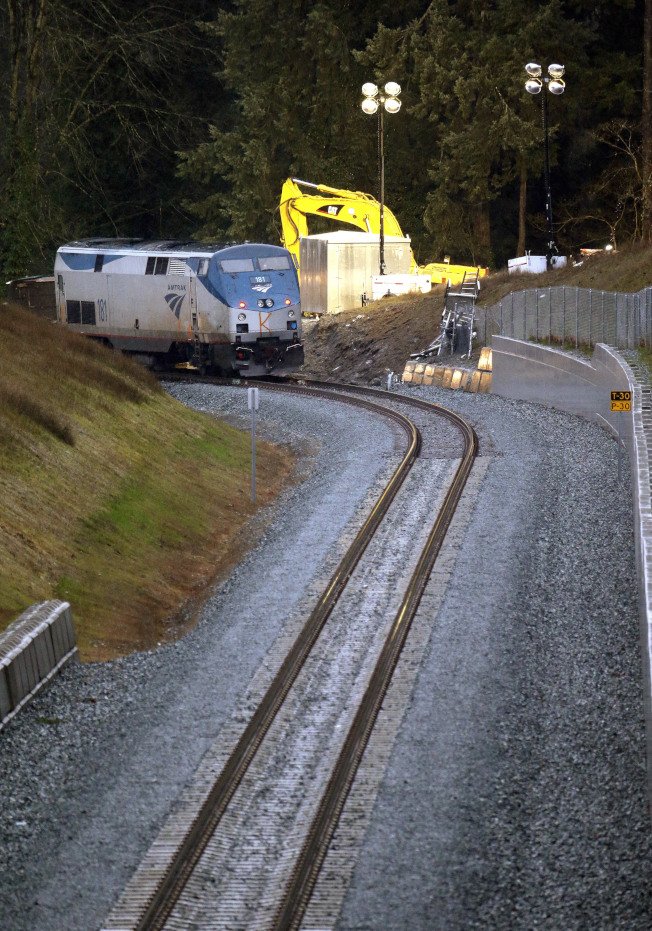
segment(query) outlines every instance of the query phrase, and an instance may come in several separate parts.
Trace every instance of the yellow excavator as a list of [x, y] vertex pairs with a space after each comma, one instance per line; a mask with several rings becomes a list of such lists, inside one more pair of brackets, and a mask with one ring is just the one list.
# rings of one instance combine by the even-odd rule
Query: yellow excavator
[[[282, 228], [282, 245], [293, 254], [298, 269], [300, 237], [308, 235], [307, 216], [321, 216], [333, 221], [354, 226], [365, 232], [380, 234], [380, 203], [372, 196], [362, 192], [334, 188], [324, 185], [319, 185], [289, 177], [283, 184], [279, 206]], [[432, 283], [460, 283], [464, 278], [465, 273], [482, 276], [488, 274], [488, 269], [468, 266], [451, 265], [448, 261], [418, 266], [411, 251], [410, 273], [430, 275]], [[397, 219], [389, 208], [383, 205], [384, 235], [405, 238]], [[306, 193], [302, 188], [310, 189], [316, 193]]]

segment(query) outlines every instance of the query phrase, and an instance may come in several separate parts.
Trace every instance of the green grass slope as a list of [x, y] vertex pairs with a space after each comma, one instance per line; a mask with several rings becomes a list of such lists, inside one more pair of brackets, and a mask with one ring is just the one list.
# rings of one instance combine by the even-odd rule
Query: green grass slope
[[[82, 659], [102, 659], [153, 646], [180, 633], [189, 622], [190, 607], [211, 579], [230, 568], [242, 555], [248, 535], [241, 533], [255, 509], [250, 500], [250, 435], [189, 410], [165, 394], [151, 374], [125, 358], [19, 308], [0, 304], [0, 630], [33, 602], [53, 598], [67, 599], [72, 605]], [[288, 482], [295, 464], [285, 451], [261, 442], [257, 447], [257, 503], [267, 503]]]

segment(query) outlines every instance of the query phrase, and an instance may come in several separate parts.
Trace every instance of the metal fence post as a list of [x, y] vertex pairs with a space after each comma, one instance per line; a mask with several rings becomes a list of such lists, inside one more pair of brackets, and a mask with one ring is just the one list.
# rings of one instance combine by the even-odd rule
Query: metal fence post
[[576, 323], [576, 332], [575, 349], [577, 350], [579, 347], [579, 288], [576, 288], [576, 299], [575, 303]]
[[591, 330], [592, 324], [592, 289], [589, 289], [589, 317], [588, 332], [589, 348], [593, 347], [592, 346], [592, 334]]
[[601, 342], [606, 343], [604, 325], [605, 327], [604, 312], [604, 290], [601, 293], [601, 300], [602, 322], [602, 331]]
[[562, 350], [564, 347], [565, 341], [566, 319], [566, 287], [562, 285], [562, 291], [563, 313], [563, 321], [562, 344]]

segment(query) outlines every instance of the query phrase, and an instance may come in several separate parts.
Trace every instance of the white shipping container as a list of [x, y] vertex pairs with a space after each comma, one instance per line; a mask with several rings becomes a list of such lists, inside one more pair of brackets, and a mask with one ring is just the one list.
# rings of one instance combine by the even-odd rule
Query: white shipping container
[[[509, 274], [516, 273], [523, 273], [540, 274], [546, 272], [547, 268], [546, 263], [546, 256], [537, 256], [527, 255], [508, 260], [508, 270]], [[567, 256], [552, 256], [552, 267], [557, 268], [566, 267], [567, 263]]]
[[376, 301], [389, 294], [396, 295], [408, 293], [427, 293], [431, 290], [432, 284], [430, 275], [406, 274], [408, 275], [374, 275], [372, 281], [372, 299]]
[[[333, 313], [361, 307], [363, 293], [371, 300], [373, 277], [379, 273], [379, 236], [374, 234], [338, 231], [302, 237], [300, 244], [300, 282], [302, 311], [306, 313]], [[384, 236], [384, 252], [386, 268], [389, 275], [409, 275], [411, 258], [410, 242], [408, 238]]]

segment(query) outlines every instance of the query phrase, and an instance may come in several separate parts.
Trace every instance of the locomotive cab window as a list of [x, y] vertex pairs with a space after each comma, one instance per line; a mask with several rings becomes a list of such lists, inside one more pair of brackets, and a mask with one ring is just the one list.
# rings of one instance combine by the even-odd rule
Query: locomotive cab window
[[219, 262], [219, 268], [224, 273], [230, 273], [253, 272], [254, 268], [253, 259], [227, 259]]
[[281, 255], [279, 256], [271, 256], [259, 257], [258, 264], [261, 271], [272, 270], [288, 270], [290, 267], [288, 256]]
[[168, 257], [161, 257], [151, 256], [147, 258], [146, 273], [148, 275], [166, 275], [168, 268]]
[[98, 272], [102, 271], [104, 258], [104, 254], [98, 254], [95, 259], [94, 272]]
[[203, 258], [199, 259], [197, 272], [197, 276], [204, 277], [208, 274], [209, 264], [209, 258]]

